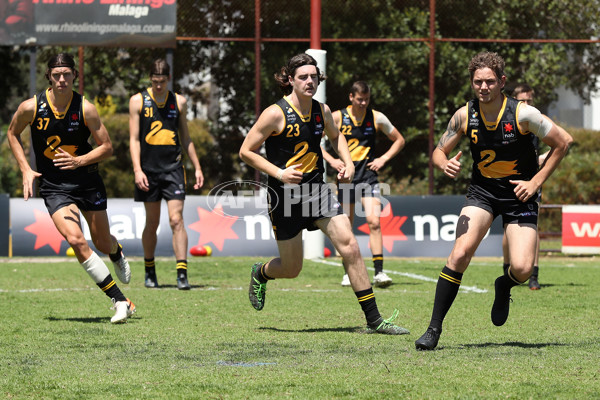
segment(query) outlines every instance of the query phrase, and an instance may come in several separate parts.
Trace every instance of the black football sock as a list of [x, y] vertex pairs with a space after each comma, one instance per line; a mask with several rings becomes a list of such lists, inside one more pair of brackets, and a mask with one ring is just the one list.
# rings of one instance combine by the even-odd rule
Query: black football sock
[[506, 289], [510, 289], [515, 286], [519, 285], [523, 283], [517, 280], [512, 273], [511, 268], [509, 268], [506, 274], [503, 275], [499, 277], [496, 281], [500, 286]]
[[109, 259], [110, 257], [111, 261], [115, 262], [122, 258], [122, 248], [121, 244], [117, 243], [117, 251], [114, 253], [109, 254]]
[[126, 298], [120, 290], [110, 274], [102, 281], [102, 282], [96, 284], [108, 297], [117, 301], [126, 301]]
[[271, 277], [266, 274], [265, 268], [268, 263], [266, 263], [262, 265], [260, 269], [260, 273], [257, 276], [258, 281], [261, 283], [265, 283], [269, 280], [273, 280], [274, 278]]
[[379, 322], [380, 322], [381, 316], [378, 310], [374, 294], [372, 288], [356, 292], [354, 292], [364, 313], [369, 326], [372, 326]]
[[153, 258], [149, 258], [151, 259], [144, 258], [145, 270], [146, 273], [154, 273], [155, 275], [155, 259]]
[[374, 253], [372, 259], [375, 272], [375, 275], [383, 271], [383, 254], [377, 254], [376, 256]]
[[183, 274], [187, 276], [187, 260], [185, 259], [181, 260], [177, 260], [176, 269], [178, 274]]
[[431, 319], [430, 326], [439, 330], [441, 330], [443, 321], [446, 315], [454, 301], [459, 290], [463, 274], [452, 270], [445, 266], [441, 272], [438, 279], [434, 300], [434, 306]]
[[539, 272], [539, 268], [538, 266], [534, 266], [533, 269], [532, 276], [536, 277], [537, 279]]

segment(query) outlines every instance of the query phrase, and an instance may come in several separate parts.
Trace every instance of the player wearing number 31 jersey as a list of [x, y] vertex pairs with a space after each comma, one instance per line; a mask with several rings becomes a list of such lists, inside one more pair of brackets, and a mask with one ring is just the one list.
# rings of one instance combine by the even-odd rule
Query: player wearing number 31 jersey
[[156, 59], [152, 64], [150, 75], [151, 87], [131, 97], [129, 106], [130, 150], [135, 178], [135, 201], [144, 202], [146, 214], [146, 222], [142, 237], [145, 265], [145, 287], [158, 288], [154, 256], [157, 243], [157, 231], [160, 221], [162, 199], [166, 199], [170, 226], [173, 234], [172, 243], [176, 259], [177, 287], [181, 290], [190, 290], [187, 274], [187, 257], [188, 238], [183, 219], [183, 210], [186, 191], [186, 183], [184, 167], [182, 159], [182, 150], [185, 150], [195, 170], [194, 189], [199, 189], [203, 184], [203, 175], [194, 145], [189, 135], [186, 118], [187, 104], [185, 98], [168, 90], [167, 86], [171, 77], [169, 64], [163, 59]]

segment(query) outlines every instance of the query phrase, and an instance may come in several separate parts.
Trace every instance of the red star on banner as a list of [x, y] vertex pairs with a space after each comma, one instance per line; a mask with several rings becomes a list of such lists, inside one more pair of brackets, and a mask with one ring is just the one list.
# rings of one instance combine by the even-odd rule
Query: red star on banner
[[36, 235], [36, 241], [34, 247], [34, 251], [46, 245], [48, 245], [54, 250], [56, 254], [59, 254], [61, 244], [65, 239], [59, 232], [55, 226], [49, 214], [39, 210], [33, 209], [36, 222], [24, 228], [24, 230], [35, 235]]
[[233, 231], [232, 226], [239, 217], [237, 216], [225, 216], [223, 212], [222, 205], [218, 204], [212, 211], [208, 211], [200, 207], [197, 207], [198, 215], [199, 220], [187, 226], [200, 234], [197, 245], [200, 246], [207, 244], [211, 242], [222, 252], [225, 239], [238, 239], [238, 235]]
[[[384, 248], [389, 252], [392, 252], [394, 243], [395, 241], [400, 240], [404, 241], [408, 239], [405, 234], [400, 230], [402, 226], [408, 218], [407, 216], [394, 216], [389, 202], [384, 208], [382, 212], [382, 216], [380, 219], [380, 223], [382, 234]], [[367, 223], [366, 223], [357, 228], [368, 235], [370, 231]]]

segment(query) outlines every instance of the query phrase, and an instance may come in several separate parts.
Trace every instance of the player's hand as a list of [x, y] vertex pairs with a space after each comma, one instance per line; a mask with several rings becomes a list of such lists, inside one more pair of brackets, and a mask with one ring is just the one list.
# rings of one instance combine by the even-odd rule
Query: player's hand
[[54, 165], [62, 170], [74, 170], [81, 166], [81, 158], [77, 156], [74, 156], [59, 147], [57, 148], [57, 152], [54, 157], [53, 161]]
[[385, 164], [387, 160], [381, 157], [379, 157], [367, 164], [367, 167], [371, 170], [376, 172], [380, 170]]
[[515, 194], [518, 200], [525, 202], [538, 192], [539, 188], [536, 184], [530, 181], [516, 180], [509, 180], [510, 183], [516, 185], [514, 189]]
[[460, 172], [461, 168], [461, 162], [459, 161], [462, 155], [462, 151], [459, 151], [455, 156], [448, 160], [444, 169], [443, 170], [444, 174], [452, 178], [456, 178]]
[[34, 180], [42, 175], [41, 173], [35, 171], [30, 169], [30, 170], [24, 173], [23, 174], [23, 192], [24, 200], [27, 200], [31, 197], [33, 197], [33, 184]]
[[201, 169], [199, 169], [195, 171], [195, 177], [196, 181], [193, 187], [196, 190], [200, 189], [203, 186], [204, 180], [203, 174]]
[[355, 165], [352, 164], [345, 166], [342, 170], [338, 172], [337, 179], [340, 183], [351, 183], [353, 179], [355, 172], [354, 166]]
[[343, 161], [339, 159], [334, 159], [330, 164], [332, 168], [339, 172], [346, 167]]
[[137, 188], [145, 192], [149, 192], [149, 185], [147, 177], [143, 171], [136, 171], [138, 172], [134, 172], [135, 178], [134, 176], [134, 181]]
[[284, 169], [281, 175], [278, 179], [284, 183], [289, 184], [298, 184], [302, 181], [303, 173], [296, 169], [302, 165], [297, 163], [297, 165], [293, 165]]

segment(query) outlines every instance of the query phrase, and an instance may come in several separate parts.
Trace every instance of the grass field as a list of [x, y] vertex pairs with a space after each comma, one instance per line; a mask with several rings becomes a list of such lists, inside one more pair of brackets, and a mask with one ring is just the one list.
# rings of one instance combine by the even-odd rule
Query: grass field
[[158, 278], [162, 289], [146, 289], [143, 285], [143, 261], [132, 259], [132, 284], [120, 286], [137, 306], [137, 313], [124, 325], [110, 325], [110, 303], [74, 259], [0, 259], [0, 397], [12, 399], [306, 399], [318, 398], [383, 399], [477, 399], [481, 398], [586, 399], [600, 398], [600, 268], [596, 259], [545, 257], [540, 262], [541, 291], [531, 291], [525, 286], [514, 288], [510, 317], [503, 327], [494, 327], [490, 320], [494, 279], [501, 273], [501, 259], [475, 258], [464, 278], [462, 288], [447, 318], [437, 351], [417, 352], [413, 342], [425, 331], [430, 318], [436, 279], [443, 265], [443, 259], [386, 259], [385, 268], [395, 280], [393, 286], [375, 291], [384, 318], [399, 308], [399, 324], [411, 330], [411, 334], [397, 337], [364, 334], [364, 318], [351, 289], [340, 287], [342, 269], [337, 258], [324, 263], [308, 261], [298, 279], [269, 282], [265, 310], [256, 313], [246, 297], [250, 266], [255, 260], [248, 258], [214, 258], [191, 258], [189, 269], [191, 292], [176, 290], [173, 260], [158, 260]]

